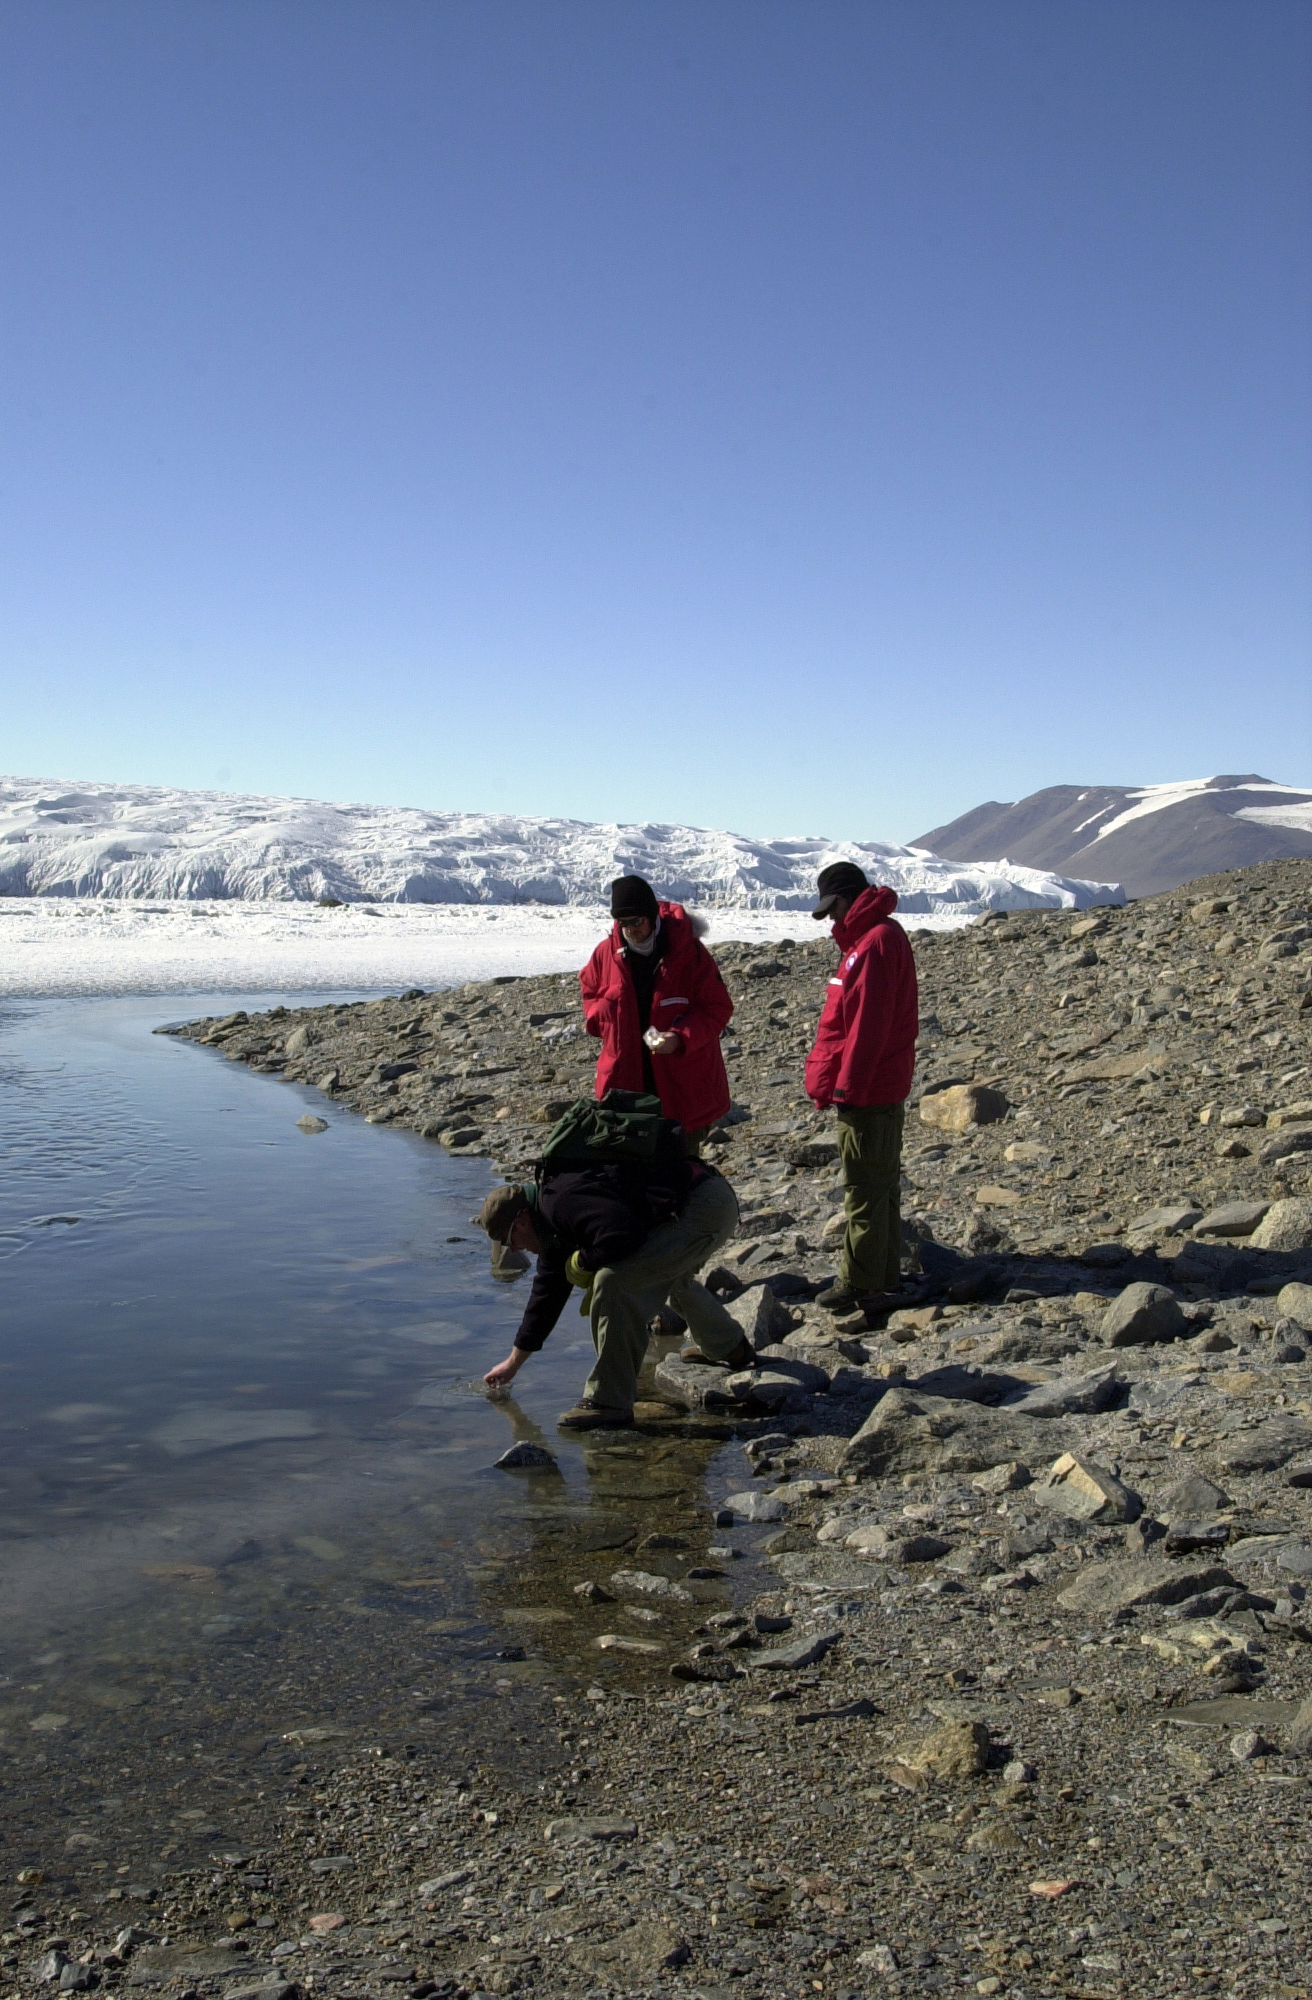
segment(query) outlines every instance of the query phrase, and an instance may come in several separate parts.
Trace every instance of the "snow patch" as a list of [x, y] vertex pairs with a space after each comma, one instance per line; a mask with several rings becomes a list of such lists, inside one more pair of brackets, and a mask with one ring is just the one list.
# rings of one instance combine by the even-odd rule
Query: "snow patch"
[[[1101, 840], [1133, 821], [1166, 809], [1202, 792], [1283, 794], [1297, 800], [1307, 797], [1299, 789], [1269, 781], [1252, 782], [1236, 786], [1221, 785], [1214, 777], [1147, 787], [1129, 792], [1125, 795], [1137, 802], [1121, 812], [1100, 829], [1094, 840]], [[1301, 810], [1300, 808], [1239, 808], [1230, 817], [1252, 819], [1266, 817], [1267, 823], [1304, 828], [1307, 823], [1302, 819], [1280, 819], [1271, 816], [1281, 810]]]
[[[135, 899], [0, 898], [0, 999], [79, 995], [350, 992], [444, 988], [503, 975], [577, 972], [611, 923], [606, 907], [348, 905], [333, 909], [289, 902], [149, 903]], [[804, 912], [716, 910], [708, 926], [708, 942], [769, 942], [784, 937], [812, 939], [827, 933]], [[960, 910], [947, 916], [915, 918], [914, 924], [933, 929], [956, 928], [973, 920]]]
[[1240, 808], [1233, 817], [1262, 825], [1286, 828], [1312, 834], [1312, 799], [1277, 806]]

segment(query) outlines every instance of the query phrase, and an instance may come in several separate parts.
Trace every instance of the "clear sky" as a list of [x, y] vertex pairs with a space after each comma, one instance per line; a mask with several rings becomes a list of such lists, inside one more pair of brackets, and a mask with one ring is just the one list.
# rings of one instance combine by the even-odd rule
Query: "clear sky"
[[415, 0], [4, 1], [0, 6], [0, 768], [8, 772], [847, 837], [908, 839], [976, 804], [1060, 782], [1142, 783], [1232, 770], [1312, 784], [1312, 416], [1309, 374], [1312, 10], [1304, 0], [908, 0], [659, 0]]

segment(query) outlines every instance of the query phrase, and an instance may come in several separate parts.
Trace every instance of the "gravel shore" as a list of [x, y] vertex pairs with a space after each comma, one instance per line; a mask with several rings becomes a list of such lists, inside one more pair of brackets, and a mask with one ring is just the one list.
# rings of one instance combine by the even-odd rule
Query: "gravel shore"
[[[725, 1040], [736, 1109], [710, 1148], [742, 1197], [743, 1227], [714, 1280], [768, 1352], [755, 1380], [683, 1367], [664, 1337], [649, 1358], [639, 1432], [588, 1444], [589, 1509], [569, 1506], [552, 1465], [524, 1472], [523, 1532], [466, 1564], [468, 1602], [437, 1628], [407, 1616], [403, 1578], [369, 1627], [325, 1618], [196, 1690], [210, 1719], [204, 1765], [143, 1726], [119, 1854], [81, 1831], [108, 1802], [104, 1747], [51, 1735], [40, 1766], [11, 1757], [3, 1971], [18, 1989], [136, 1985], [167, 1993], [543, 1995], [1225, 1994], [1287, 2000], [1309, 1992], [1312, 1579], [1312, 868], [1281, 862], [1115, 910], [1011, 915], [947, 936], [916, 935], [924, 1027], [904, 1164], [911, 1307], [872, 1327], [817, 1310], [841, 1208], [831, 1122], [808, 1107], [799, 1084], [833, 945], [716, 947], [738, 1010]], [[239, 1062], [320, 1087], [327, 1120], [350, 1110], [521, 1172], [562, 1105], [589, 1087], [595, 1047], [581, 1032], [576, 982], [551, 975], [369, 1003], [194, 1023], [179, 1031]], [[166, 1819], [213, 1812], [206, 1834], [161, 1847]]]

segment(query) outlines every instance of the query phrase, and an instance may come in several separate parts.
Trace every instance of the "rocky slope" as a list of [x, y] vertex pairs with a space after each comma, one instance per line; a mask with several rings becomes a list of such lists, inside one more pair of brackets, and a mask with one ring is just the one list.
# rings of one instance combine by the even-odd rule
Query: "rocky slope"
[[[589, 1479], [624, 1502], [618, 1523], [594, 1507], [576, 1533], [554, 1510], [551, 1460], [537, 1473], [525, 1544], [482, 1585], [485, 1616], [526, 1638], [490, 1663], [482, 1733], [441, 1734], [442, 1690], [426, 1693], [416, 1624], [394, 1619], [358, 1706], [370, 1723], [249, 1738], [252, 1697], [207, 1692], [235, 1747], [192, 1797], [223, 1784], [244, 1844], [153, 1889], [114, 1889], [54, 1931], [38, 1885], [20, 1889], [5, 1942], [14, 1979], [273, 1992], [596, 1995], [1008, 1994], [1305, 1996], [1312, 1934], [1306, 1891], [1312, 1763], [1312, 1096], [1308, 1073], [1312, 869], [1279, 863], [1094, 919], [1029, 915], [918, 943], [926, 1026], [905, 1162], [917, 1301], [878, 1326], [834, 1325], [810, 1303], [838, 1206], [829, 1131], [801, 1102], [798, 1078], [831, 947], [721, 952], [737, 1004], [730, 1055], [740, 1110], [717, 1149], [743, 1198], [744, 1226], [714, 1279], [766, 1350], [755, 1377], [689, 1369], [657, 1339], [637, 1433], [589, 1443]], [[589, 1071], [571, 984], [553, 978], [187, 1029], [226, 1056], [320, 1083], [329, 1119], [347, 1105], [515, 1169]], [[284, 1687], [332, 1665], [324, 1632], [287, 1638]], [[699, 1436], [728, 1439], [707, 1476], [675, 1473]], [[147, 1899], [120, 1943], [112, 1913], [135, 1894]]]
[[1170, 890], [1208, 871], [1232, 870], [1276, 859], [1312, 856], [1312, 792], [1251, 776], [1226, 776], [1139, 788], [1065, 785], [1047, 788], [1013, 804], [991, 801], [920, 837], [916, 845], [959, 861], [985, 862], [1007, 856], [1026, 865], [1117, 878], [1134, 897]]

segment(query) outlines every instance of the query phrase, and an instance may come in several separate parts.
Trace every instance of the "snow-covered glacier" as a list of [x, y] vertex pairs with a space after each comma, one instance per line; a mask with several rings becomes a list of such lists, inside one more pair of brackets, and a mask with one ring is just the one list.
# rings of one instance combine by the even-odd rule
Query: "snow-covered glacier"
[[597, 906], [616, 874], [641, 873], [668, 897], [705, 908], [789, 911], [811, 906], [817, 872], [830, 861], [847, 858], [898, 892], [901, 914], [960, 918], [999, 909], [1091, 906], [1125, 901], [1121, 886], [1066, 878], [1006, 862], [953, 863], [917, 849], [877, 842], [853, 843], [814, 837], [760, 841], [725, 832], [662, 824], [604, 825], [569, 820], [354, 805], [141, 786], [0, 778], [0, 896], [197, 902], [248, 901], [495, 905]]

